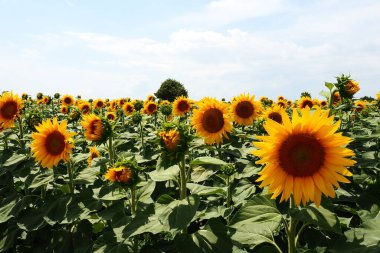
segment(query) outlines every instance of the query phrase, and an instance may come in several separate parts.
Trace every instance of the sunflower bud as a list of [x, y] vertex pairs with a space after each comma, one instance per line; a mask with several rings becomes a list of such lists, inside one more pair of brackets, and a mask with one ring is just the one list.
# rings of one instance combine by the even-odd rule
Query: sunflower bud
[[172, 113], [172, 108], [171, 104], [164, 104], [160, 106], [160, 111], [163, 115], [168, 116]]
[[346, 76], [343, 74], [339, 77], [337, 77], [337, 82], [335, 85], [338, 89], [342, 98], [345, 98], [352, 99], [353, 95], [359, 91], [360, 89], [359, 84], [355, 81], [350, 78], [350, 75]]
[[136, 125], [140, 124], [141, 120], [142, 122], [142, 117], [141, 113], [137, 111], [138, 112], [134, 112], [131, 117], [133, 123]]
[[128, 160], [129, 161], [124, 161], [116, 163], [113, 168], [109, 168], [105, 175], [105, 179], [106, 179], [111, 182], [115, 183], [119, 183], [128, 186], [132, 186], [138, 183], [139, 181], [138, 171], [142, 169], [137, 165], [138, 164], [134, 161]]

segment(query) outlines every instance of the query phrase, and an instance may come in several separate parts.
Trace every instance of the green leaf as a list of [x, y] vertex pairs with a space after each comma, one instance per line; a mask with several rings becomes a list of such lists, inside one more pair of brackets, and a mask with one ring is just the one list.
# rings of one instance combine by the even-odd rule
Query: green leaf
[[183, 253], [203, 252], [208, 253], [212, 253], [216, 252], [221, 253], [227, 253], [232, 252], [232, 242], [229, 234], [228, 229], [219, 219], [210, 219], [204, 229], [201, 229], [196, 232], [192, 234], [182, 234], [176, 237], [175, 241], [178, 252]]
[[54, 180], [53, 171], [51, 170], [47, 170], [45, 171], [41, 171], [33, 180], [31, 184], [28, 188], [33, 189], [39, 187], [43, 185], [45, 185], [53, 181]]
[[75, 176], [74, 182], [77, 184], [93, 184], [93, 182], [97, 179], [99, 174], [100, 174], [100, 167], [89, 167], [80, 171], [76, 177]]
[[192, 194], [196, 194], [200, 196], [210, 195], [217, 194], [222, 194], [220, 195], [226, 194], [226, 188], [206, 186], [192, 183], [187, 183], [186, 185], [189, 190], [190, 190]]
[[154, 181], [158, 182], [172, 180], [177, 180], [178, 175], [180, 170], [178, 165], [174, 165], [164, 170], [156, 170], [149, 173], [148, 173], [151, 179]]
[[151, 196], [153, 192], [155, 189], [156, 183], [153, 181], [150, 181], [146, 182], [142, 182], [137, 185], [137, 191], [136, 196], [139, 202], [147, 203], [151, 203], [153, 202]]
[[14, 242], [17, 236], [18, 229], [17, 225], [13, 222], [9, 222], [11, 223], [0, 224], [0, 252], [6, 252], [7, 249], [9, 249], [14, 246], [15, 242]]
[[16, 165], [27, 159], [27, 156], [20, 154], [15, 154], [7, 160], [3, 165], [3, 167], [7, 167], [11, 166]]
[[235, 231], [231, 238], [238, 244], [249, 245], [253, 247], [263, 243], [273, 243], [271, 239], [273, 233], [274, 233], [279, 229], [282, 219], [282, 215], [276, 207], [275, 202], [269, 199], [265, 196], [255, 196], [252, 200], [248, 201], [235, 215], [228, 226], [236, 230]]
[[326, 209], [321, 206], [317, 209], [314, 205], [310, 205], [302, 208], [297, 208], [290, 210], [290, 215], [300, 221], [318, 226], [322, 230], [332, 231], [338, 234], [341, 234], [341, 229], [340, 225], [339, 220], [336, 214]]
[[192, 169], [191, 177], [193, 183], [194, 182], [196, 183], [204, 181], [210, 178], [215, 172], [211, 170], [207, 170], [203, 167], [202, 166], [198, 166]]
[[213, 157], [209, 157], [205, 156], [206, 157], [199, 157], [191, 161], [190, 164], [191, 166], [198, 165], [220, 165], [218, 166], [226, 165], [227, 163], [219, 159]]
[[334, 87], [335, 85], [333, 83], [325, 82], [325, 86], [331, 91]]

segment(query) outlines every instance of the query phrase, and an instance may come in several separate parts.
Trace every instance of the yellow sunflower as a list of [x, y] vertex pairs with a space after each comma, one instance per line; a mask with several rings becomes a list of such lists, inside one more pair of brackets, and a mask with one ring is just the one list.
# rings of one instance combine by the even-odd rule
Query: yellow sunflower
[[100, 157], [100, 153], [97, 149], [96, 146], [91, 146], [89, 149], [89, 156], [87, 162], [88, 160], [88, 165], [91, 166], [92, 162], [93, 159], [96, 158]]
[[268, 108], [263, 114], [263, 118], [266, 119], [270, 119], [277, 122], [277, 123], [282, 124], [283, 120], [283, 118], [287, 116], [285, 109], [277, 105], [275, 105], [273, 106]]
[[380, 91], [375, 95], [377, 96], [377, 100], [380, 100]]
[[67, 106], [63, 106], [63, 104], [60, 108], [60, 112], [64, 114], [67, 114], [68, 112], [68, 107]]
[[124, 104], [122, 109], [123, 109], [124, 114], [128, 116], [129, 115], [130, 115], [135, 111], [134, 106], [132, 102], [128, 102]]
[[232, 116], [235, 122], [239, 125], [252, 125], [254, 120], [257, 118], [258, 114], [260, 114], [262, 110], [262, 107], [260, 103], [255, 101], [254, 100], [255, 97], [248, 94], [241, 94], [241, 95], [233, 98], [233, 101], [231, 105], [231, 110]]
[[93, 102], [94, 109], [100, 109], [106, 106], [105, 105], [105, 104], [103, 100], [101, 99], [97, 99], [94, 101]]
[[312, 108], [314, 105], [314, 101], [309, 97], [303, 97], [297, 102], [298, 108], [302, 109], [307, 107]]
[[323, 101], [319, 101], [321, 102], [319, 103], [321, 107], [323, 107], [324, 108], [328, 106], [328, 102], [325, 100], [321, 100]]
[[22, 109], [24, 105], [22, 100], [18, 95], [14, 95], [13, 92], [4, 92], [0, 97], [0, 125], [2, 124], [4, 129], [8, 128], [12, 128], [14, 125], [15, 120], [19, 117], [21, 110]]
[[84, 114], [86, 114], [90, 113], [91, 109], [91, 107], [90, 103], [86, 101], [82, 101], [78, 106], [78, 109]]
[[198, 104], [198, 109], [194, 110], [192, 118], [192, 124], [196, 131], [198, 135], [204, 138], [206, 143], [209, 144], [218, 143], [216, 144], [222, 143], [224, 137], [228, 138], [227, 133], [232, 131], [232, 127], [231, 118], [229, 111], [228, 105], [213, 98], [203, 98]]
[[50, 169], [58, 165], [58, 163], [62, 160], [66, 162], [68, 161], [73, 147], [74, 147], [72, 137], [76, 134], [72, 132], [66, 132], [67, 128], [67, 121], [58, 122], [57, 118], [54, 118], [52, 122], [49, 118], [35, 127], [37, 132], [33, 133], [32, 136], [31, 150], [36, 161], [41, 164], [42, 167]]
[[341, 97], [339, 92], [337, 90], [335, 93], [334, 91], [333, 98], [333, 104], [339, 104], [337, 103], [341, 102]]
[[361, 100], [357, 100], [359, 101], [356, 101], [354, 105], [358, 108], [355, 108], [355, 111], [359, 112], [363, 111], [367, 107], [365, 102]]
[[114, 121], [116, 118], [116, 113], [114, 112], [107, 112], [106, 114], [106, 118], [109, 120]]
[[158, 108], [157, 103], [156, 103], [152, 101], [147, 101], [144, 105], [144, 109], [143, 109], [146, 114], [150, 115], [154, 114], [157, 110]]
[[173, 114], [179, 116], [183, 116], [191, 110], [192, 104], [190, 99], [186, 97], [182, 96], [180, 96], [175, 99], [173, 103]]
[[64, 95], [61, 100], [62, 101], [62, 105], [66, 106], [70, 106], [74, 105], [75, 101], [73, 97], [74, 96], [68, 95]]
[[279, 100], [276, 102], [276, 106], [277, 105], [283, 108], [287, 108], [287, 102], [284, 100]]
[[94, 114], [87, 114], [89, 115], [84, 115], [83, 119], [81, 123], [82, 127], [84, 128], [85, 132], [84, 134], [87, 140], [96, 141], [98, 141], [102, 139], [104, 131], [104, 127], [101, 118]]
[[345, 90], [348, 94], [353, 95], [359, 91], [360, 89], [358, 82], [355, 81], [351, 79], [349, 79], [344, 86]]
[[108, 170], [105, 175], [105, 179], [110, 180], [108, 181], [114, 182], [127, 183], [133, 180], [133, 174], [132, 170], [125, 166], [119, 166], [121, 167], [112, 168], [108, 169]]
[[180, 138], [180, 133], [175, 129], [170, 129], [172, 130], [160, 132], [159, 135], [160, 136], [162, 141], [165, 145], [166, 148], [171, 151], [176, 149], [178, 145]]
[[301, 110], [301, 116], [294, 108], [292, 122], [287, 115], [283, 120], [283, 124], [279, 124], [272, 120], [268, 119], [264, 125], [265, 130], [268, 132], [269, 136], [263, 136], [257, 137], [263, 141], [253, 143], [260, 149], [253, 151], [253, 154], [261, 157], [257, 164], [265, 164], [264, 168], [259, 174], [261, 175], [257, 181], [262, 181], [260, 187], [269, 186], [268, 191], [273, 194], [272, 199], [282, 194], [280, 201], [288, 200], [292, 193], [296, 206], [300, 205], [301, 200], [304, 206], [309, 201], [313, 201], [318, 206], [320, 205], [322, 193], [327, 196], [331, 197], [335, 197], [334, 186], [339, 188], [339, 182], [347, 183], [351, 182], [344, 176], [352, 176], [352, 174], [346, 167], [354, 165], [356, 162], [348, 158], [354, 155], [353, 151], [345, 147], [352, 140], [336, 132], [340, 125], [340, 121], [333, 123], [334, 116], [328, 116], [328, 111], [318, 108], [313, 112], [307, 107]]

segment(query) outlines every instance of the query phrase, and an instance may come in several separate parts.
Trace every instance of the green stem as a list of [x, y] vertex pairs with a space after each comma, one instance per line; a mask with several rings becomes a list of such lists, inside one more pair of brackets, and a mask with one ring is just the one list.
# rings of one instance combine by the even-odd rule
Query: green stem
[[4, 150], [7, 150], [8, 148], [8, 138], [5, 137], [4, 140]]
[[[296, 242], [295, 238], [296, 228], [296, 220], [291, 216], [290, 215], [290, 219], [288, 231], [288, 253], [295, 253], [296, 251]], [[294, 203], [293, 196], [291, 196], [290, 201], [290, 210], [294, 208]]]
[[304, 223], [299, 230], [295, 238], [295, 245], [297, 245], [299, 240], [300, 236], [305, 228], [310, 224], [308, 223]]
[[136, 214], [137, 205], [136, 196], [136, 188], [137, 187], [133, 186], [129, 189], [131, 189], [131, 210], [132, 216], [135, 216]]
[[143, 127], [141, 121], [140, 123], [140, 136], [141, 138], [142, 148], [144, 148], [144, 142]]
[[334, 94], [336, 90], [334, 88], [329, 92], [331, 93], [330, 96], [328, 108], [329, 108], [329, 114], [328, 116], [330, 117], [332, 113], [332, 110], [334, 98]]
[[216, 148], [218, 153], [219, 159], [222, 160], [223, 156], [222, 158], [221, 144], [217, 144]]
[[74, 194], [74, 189], [73, 176], [72, 165], [70, 160], [67, 164], [67, 168], [69, 177], [69, 185], [70, 193], [73, 194]]
[[185, 155], [183, 155], [182, 162], [180, 162], [180, 194], [180, 198], [181, 200], [186, 198], [187, 197], [186, 176], [186, 168], [185, 159]]
[[231, 205], [231, 186], [230, 177], [228, 174], [227, 179], [227, 207], [228, 209]]
[[114, 162], [114, 158], [113, 143], [112, 138], [113, 140], [113, 135], [112, 132], [109, 138], [109, 143], [108, 147], [109, 151], [108, 149], [109, 153], [109, 160], [110, 166], [113, 166]]
[[20, 116], [18, 119], [19, 131], [20, 133], [19, 138], [21, 150], [24, 150], [25, 144], [23, 138], [24, 134], [23, 130], [22, 119]]

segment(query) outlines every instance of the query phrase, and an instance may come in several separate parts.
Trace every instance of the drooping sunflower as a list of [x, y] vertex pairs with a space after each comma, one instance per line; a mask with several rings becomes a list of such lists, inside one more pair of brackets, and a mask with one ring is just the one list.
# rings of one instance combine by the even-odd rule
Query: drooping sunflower
[[91, 166], [92, 162], [93, 159], [96, 158], [100, 157], [100, 153], [97, 149], [96, 146], [91, 146], [89, 149], [89, 156], [87, 162], [88, 160], [88, 165]]
[[222, 143], [224, 137], [228, 138], [227, 133], [232, 132], [231, 114], [230, 116], [228, 105], [214, 98], [203, 98], [198, 104], [198, 109], [194, 110], [192, 118], [192, 125], [195, 129], [197, 134], [204, 138], [205, 143], [209, 144], [218, 143], [216, 144]]
[[314, 101], [309, 97], [303, 97], [297, 102], [298, 108], [302, 109], [307, 107], [312, 108], [314, 105]]
[[266, 119], [270, 119], [277, 122], [277, 123], [282, 124], [283, 120], [283, 119], [286, 115], [287, 117], [285, 109], [277, 105], [270, 107], [263, 113], [263, 118]]
[[87, 140], [94, 141], [101, 141], [107, 138], [106, 135], [108, 135], [105, 130], [108, 130], [105, 128], [109, 128], [104, 124], [106, 124], [106, 120], [102, 120], [101, 118], [94, 114], [87, 114], [89, 115], [84, 115], [81, 124], [85, 131], [84, 134]]
[[74, 146], [72, 137], [77, 133], [67, 132], [67, 121], [58, 122], [57, 117], [52, 120], [48, 119], [35, 127], [37, 132], [33, 133], [32, 136], [31, 150], [36, 161], [41, 164], [42, 167], [50, 169], [58, 165], [61, 160], [67, 162]]
[[124, 104], [122, 108], [124, 113], [126, 116], [130, 115], [135, 111], [134, 106], [132, 102], [128, 102]]
[[364, 110], [367, 107], [365, 102], [361, 100], [359, 100], [354, 103], [354, 104], [356, 108], [355, 109], [356, 112], [360, 112]]
[[173, 114], [179, 116], [184, 116], [191, 110], [192, 106], [191, 100], [189, 98], [182, 96], [180, 96], [175, 99], [173, 103]]
[[337, 92], [334, 92], [333, 97], [333, 104], [337, 104], [341, 102], [341, 97], [339, 91], [335, 91]]
[[61, 100], [62, 101], [62, 105], [66, 106], [70, 106], [74, 105], [75, 101], [72, 95], [67, 95], [69, 94], [65, 95], [64, 95]]
[[180, 133], [176, 129], [172, 129], [168, 131], [163, 131], [159, 133], [159, 135], [161, 138], [161, 140], [165, 146], [169, 151], [171, 151], [177, 148], [180, 138]]
[[105, 175], [105, 179], [109, 180], [111, 182], [117, 183], [121, 183], [128, 186], [134, 185], [139, 182], [138, 172], [141, 168], [137, 165], [136, 161], [132, 160], [129, 160], [125, 161], [118, 162], [111, 168], [109, 168]]
[[257, 181], [262, 181], [260, 187], [269, 186], [268, 191], [273, 194], [271, 198], [275, 198], [281, 194], [281, 201], [288, 200], [292, 194], [296, 205], [300, 205], [301, 201], [304, 206], [308, 201], [312, 201], [318, 206], [320, 205], [322, 193], [327, 196], [331, 197], [335, 197], [334, 186], [339, 188], [339, 182], [347, 183], [351, 182], [344, 176], [351, 176], [352, 174], [346, 167], [354, 165], [355, 161], [348, 158], [354, 155], [353, 151], [345, 147], [352, 140], [335, 131], [339, 129], [340, 121], [333, 123], [334, 116], [328, 116], [328, 111], [317, 108], [314, 112], [307, 107], [301, 110], [301, 117], [294, 108], [292, 122], [287, 115], [283, 120], [283, 124], [279, 124], [272, 120], [268, 119], [264, 126], [269, 135], [259, 137], [263, 142], [253, 142], [260, 149], [253, 151], [253, 154], [261, 157], [257, 164], [265, 164], [264, 168], [259, 174], [261, 175]]
[[148, 101], [148, 102], [144, 104], [144, 109], [143, 109], [145, 114], [152, 115], [156, 112], [158, 108], [157, 103], [156, 103], [152, 101]]
[[12, 128], [14, 125], [15, 120], [19, 117], [19, 116], [24, 105], [22, 100], [16, 93], [16, 95], [11, 92], [4, 92], [0, 97], [0, 125], [3, 124], [3, 129]]
[[262, 111], [262, 107], [260, 103], [254, 100], [255, 96], [254, 95], [250, 96], [249, 94], [241, 94], [241, 95], [233, 98], [233, 101], [230, 108], [231, 108], [231, 112], [234, 122], [235, 122], [239, 125], [252, 125], [254, 120], [256, 119], [261, 112]]

